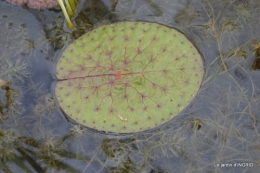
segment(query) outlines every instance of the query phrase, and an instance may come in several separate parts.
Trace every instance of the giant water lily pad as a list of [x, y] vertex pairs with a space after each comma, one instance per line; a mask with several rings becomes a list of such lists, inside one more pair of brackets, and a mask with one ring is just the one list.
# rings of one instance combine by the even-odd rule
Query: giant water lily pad
[[204, 72], [202, 59], [196, 48], [193, 45], [183, 34], [176, 30], [159, 24], [140, 22], [122, 22], [114, 24], [102, 26], [84, 35], [68, 46], [61, 56], [56, 67], [56, 74], [58, 81], [55, 88], [55, 93], [61, 109], [71, 118], [77, 122], [93, 129], [110, 132], [123, 133], [128, 133], [141, 131], [158, 126], [168, 121], [180, 113], [191, 101], [197, 93], [203, 77]]

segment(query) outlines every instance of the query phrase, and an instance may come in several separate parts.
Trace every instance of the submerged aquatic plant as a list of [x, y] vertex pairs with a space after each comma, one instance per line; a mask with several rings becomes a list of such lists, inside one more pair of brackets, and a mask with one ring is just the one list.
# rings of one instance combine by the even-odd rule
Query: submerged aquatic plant
[[63, 53], [56, 67], [56, 75], [58, 79], [55, 90], [56, 96], [62, 110], [71, 118], [79, 123], [94, 129], [119, 133], [128, 133], [146, 130], [162, 124], [168, 121], [177, 115], [187, 106], [197, 93], [201, 83], [204, 74], [202, 58], [195, 47], [188, 40], [185, 36], [176, 30], [159, 24], [139, 22], [121, 22], [115, 24], [102, 26], [84, 35], [69, 46]]
[[27, 70], [27, 63], [21, 61], [21, 59], [17, 59], [15, 60], [11, 60], [13, 61], [6, 60], [6, 65], [2, 64], [0, 64], [0, 77], [6, 78], [8, 80], [18, 79], [19, 80], [23, 82], [24, 82], [24, 77], [29, 77], [27, 76], [31, 73]]
[[0, 124], [2, 124], [5, 120], [9, 119], [10, 116], [15, 116], [22, 113], [24, 109], [18, 105], [22, 105], [21, 104], [20, 100], [18, 96], [20, 95], [19, 91], [17, 91], [9, 87], [9, 84], [6, 85], [1, 87], [0, 94]]
[[[69, 173], [76, 173], [80, 172], [78, 169], [62, 160], [72, 159], [76, 159], [83, 160], [83, 157], [68, 150], [62, 148], [63, 143], [67, 136], [52, 138], [45, 139], [40, 141], [26, 136], [16, 136], [13, 131], [7, 132], [0, 130], [0, 172], [10, 173], [18, 171], [13, 170], [12, 164], [16, 165], [24, 172], [55, 172], [63, 170]], [[48, 171], [51, 169], [53, 171]]]

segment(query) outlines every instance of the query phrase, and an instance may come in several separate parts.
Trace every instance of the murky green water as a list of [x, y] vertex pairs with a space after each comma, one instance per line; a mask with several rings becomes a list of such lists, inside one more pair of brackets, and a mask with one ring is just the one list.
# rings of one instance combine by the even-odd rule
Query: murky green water
[[[260, 127], [259, 123], [260, 113], [260, 71], [251, 69], [258, 55], [257, 51], [260, 44], [260, 22], [259, 18], [260, 10], [260, 3], [256, 0], [241, 1], [207, 0], [123, 0], [85, 1], [81, 0], [74, 21], [78, 29], [72, 32], [67, 27], [62, 14], [60, 8], [39, 11], [11, 5], [0, 0], [0, 79], [11, 82], [11, 86], [0, 89], [0, 172], [98, 172], [103, 173], [110, 172], [157, 173], [188, 172], [234, 172], [238, 173], [245, 172], [251, 173], [260, 171]], [[55, 63], [66, 46], [85, 32], [101, 25], [121, 21], [141, 21], [161, 23], [176, 28], [184, 33], [196, 46], [204, 57], [206, 74], [199, 93], [189, 106], [178, 116], [160, 127], [147, 131], [130, 135], [114, 135], [93, 131], [68, 121], [61, 111], [56, 103], [53, 91], [54, 73]]]

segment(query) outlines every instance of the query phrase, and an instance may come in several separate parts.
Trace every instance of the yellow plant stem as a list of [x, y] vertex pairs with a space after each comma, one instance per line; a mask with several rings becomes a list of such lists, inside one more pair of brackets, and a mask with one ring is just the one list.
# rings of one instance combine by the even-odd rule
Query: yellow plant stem
[[65, 0], [65, 2], [67, 9], [69, 15], [72, 16], [74, 15], [74, 12], [70, 4], [69, 0]]
[[64, 5], [63, 0], [58, 0], [58, 2], [61, 8], [68, 23], [68, 25], [70, 29], [74, 29], [74, 26], [70, 19], [69, 15], [68, 14]]
[[78, 2], [77, 0], [65, 0], [65, 1], [67, 8], [71, 10], [71, 11], [70, 13], [68, 9], [69, 15], [73, 16], [74, 14], [74, 12], [76, 8], [76, 6]]

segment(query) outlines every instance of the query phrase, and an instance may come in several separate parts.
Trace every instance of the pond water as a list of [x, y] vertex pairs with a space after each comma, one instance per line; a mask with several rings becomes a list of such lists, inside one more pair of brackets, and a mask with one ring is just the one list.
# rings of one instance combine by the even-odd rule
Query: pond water
[[[237, 0], [230, 1], [216, 0], [122, 0], [80, 0], [73, 22], [77, 25], [75, 30], [70, 31], [59, 7], [43, 10], [29, 9], [25, 6], [15, 6], [1, 0], [0, 8], [0, 79], [11, 83], [8, 87], [1, 87], [0, 96], [0, 172], [75, 172], [122, 173], [128, 172], [137, 173], [170, 173], [177, 172], [194, 173], [241, 172], [245, 173], [260, 172], [260, 127], [259, 123], [260, 113], [260, 73], [258, 69], [260, 54], [260, 5], [258, 0], [241, 1]], [[121, 21], [142, 21], [160, 23], [177, 29], [186, 35], [193, 44], [197, 47], [204, 59], [205, 74], [202, 85], [195, 99], [177, 116], [165, 124], [147, 131], [126, 135], [110, 134], [94, 131], [70, 121], [63, 115], [55, 98], [53, 87], [56, 79], [54, 73], [56, 62], [60, 55], [71, 42], [83, 34], [101, 25], [114, 23]]]

